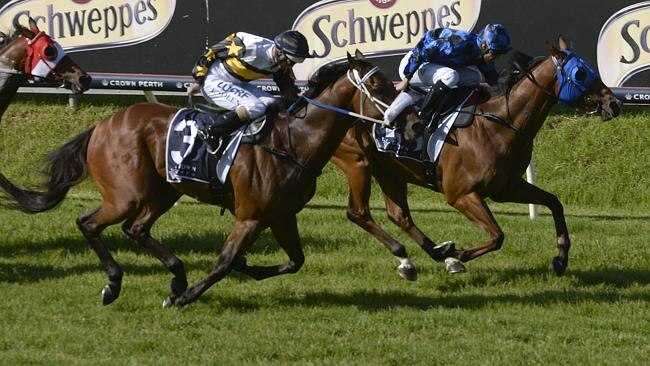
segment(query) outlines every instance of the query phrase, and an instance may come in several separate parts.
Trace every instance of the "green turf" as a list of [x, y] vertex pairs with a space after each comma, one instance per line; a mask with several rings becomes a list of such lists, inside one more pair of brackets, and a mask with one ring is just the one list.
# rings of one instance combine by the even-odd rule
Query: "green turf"
[[[506, 235], [503, 249], [468, 264], [469, 273], [451, 276], [389, 222], [376, 186], [371, 200], [375, 219], [405, 244], [420, 272], [417, 282], [402, 281], [395, 269], [398, 264], [380, 244], [345, 218], [346, 190], [344, 176], [329, 165], [320, 179], [317, 195], [298, 217], [307, 262], [299, 273], [259, 282], [232, 274], [205, 293], [199, 301], [181, 309], [161, 309], [161, 303], [168, 294], [171, 276], [164, 267], [121, 233], [119, 227], [109, 228], [106, 240], [125, 273], [121, 297], [111, 306], [102, 306], [100, 292], [107, 279], [96, 258], [74, 225], [76, 217], [93, 209], [99, 202], [90, 182], [74, 188], [63, 205], [47, 213], [32, 216], [0, 208], [0, 364], [5, 365], [270, 365], [642, 365], [650, 358], [650, 238], [650, 199], [647, 176], [650, 117], [643, 109], [627, 108], [625, 116], [608, 123], [578, 117], [561, 109], [552, 114], [536, 140], [535, 159], [540, 186], [556, 194], [564, 203], [573, 244], [570, 267], [565, 277], [556, 277], [548, 267], [556, 251], [552, 217], [543, 208], [539, 220], [529, 220], [525, 205], [489, 203]], [[38, 164], [43, 155], [132, 99], [83, 96], [79, 110], [68, 110], [64, 100], [20, 98], [6, 113], [0, 126], [0, 171], [15, 181], [28, 186], [38, 183]], [[219, 209], [185, 198], [158, 222], [152, 233], [186, 262], [190, 283], [198, 280], [210, 270], [233, 221], [230, 215], [219, 216]], [[452, 240], [467, 248], [487, 239], [462, 216], [445, 205], [440, 195], [414, 187], [410, 195], [414, 219], [436, 241]], [[249, 264], [277, 264], [287, 259], [266, 231], [249, 254]]]

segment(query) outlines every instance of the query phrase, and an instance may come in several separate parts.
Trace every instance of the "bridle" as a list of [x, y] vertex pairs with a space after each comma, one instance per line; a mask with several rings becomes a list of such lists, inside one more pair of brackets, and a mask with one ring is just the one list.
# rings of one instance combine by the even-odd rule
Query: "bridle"
[[[32, 38], [21, 36], [24, 42], [25, 48], [25, 61], [22, 70], [17, 68], [17, 61], [4, 56], [0, 54], [0, 73], [11, 75], [19, 75], [24, 77], [29, 80], [41, 81], [52, 75], [57, 81], [63, 77], [55, 70], [59, 63], [66, 55], [64, 50], [58, 43], [54, 41], [42, 31], [38, 31]], [[48, 49], [55, 54], [46, 55]], [[1, 66], [7, 66], [6, 68]]]
[[[567, 56], [561, 60], [554, 56], [550, 56], [556, 69], [556, 80], [559, 86], [557, 94], [549, 91], [539, 84], [530, 70], [525, 70], [519, 65], [517, 65], [520, 71], [539, 89], [548, 96], [556, 100], [566, 104], [570, 104], [576, 101], [579, 97], [583, 96], [586, 91], [591, 85], [595, 79], [595, 73], [584, 60], [574, 53], [566, 50], [561, 51]], [[578, 80], [573, 70], [577, 68], [582, 70], [585, 74], [584, 78]], [[566, 68], [572, 68], [568, 72]]]
[[367, 97], [372, 103], [375, 108], [380, 112], [382, 116], [385, 115], [385, 112], [389, 105], [373, 95], [367, 87], [365, 83], [369, 78], [379, 71], [379, 67], [375, 66], [366, 73], [363, 77], [359, 75], [359, 73], [357, 69], [348, 70], [347, 75], [348, 79], [357, 89], [361, 91], [360, 106], [360, 111], [359, 118], [372, 122], [384, 125], [388, 125], [388, 122], [365, 116], [363, 112], [364, 97]]
[[[361, 92], [360, 105], [360, 113], [350, 111], [323, 103], [305, 96], [300, 96], [299, 100], [301, 99], [306, 101], [311, 104], [321, 108], [349, 116], [386, 126], [390, 126], [389, 122], [371, 117], [368, 116], [363, 113], [364, 97], [366, 97], [372, 102], [374, 106], [381, 114], [383, 116], [389, 105], [373, 95], [365, 84], [367, 80], [380, 70], [378, 66], [372, 68], [362, 76], [360, 75], [358, 70], [354, 69], [348, 70], [347, 77], [354, 87]], [[291, 107], [288, 112], [292, 112]], [[299, 105], [298, 102], [293, 105]]]

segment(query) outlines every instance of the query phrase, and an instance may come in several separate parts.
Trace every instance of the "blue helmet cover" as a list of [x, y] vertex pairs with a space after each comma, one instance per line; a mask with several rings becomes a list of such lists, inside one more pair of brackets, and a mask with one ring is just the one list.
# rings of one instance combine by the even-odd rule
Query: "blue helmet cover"
[[498, 24], [489, 24], [480, 32], [479, 36], [482, 41], [487, 45], [489, 49], [497, 53], [505, 53], [512, 49], [511, 44], [510, 37], [506, 29], [503, 25], [496, 23]]

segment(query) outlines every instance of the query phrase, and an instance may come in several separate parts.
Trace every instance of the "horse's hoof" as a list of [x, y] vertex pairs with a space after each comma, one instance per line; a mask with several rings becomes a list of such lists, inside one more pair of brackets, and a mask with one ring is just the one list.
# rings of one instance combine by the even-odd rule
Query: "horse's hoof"
[[444, 261], [445, 261], [446, 271], [450, 274], [462, 273], [467, 272], [467, 270], [463, 263], [459, 260], [455, 258], [451, 257], [447, 257]]
[[447, 258], [452, 256], [455, 249], [455, 243], [452, 241], [447, 241], [433, 247], [432, 259], [439, 262], [444, 260]]
[[119, 287], [116, 286], [112, 284], [109, 284], [104, 287], [102, 291], [102, 301], [103, 305], [108, 305], [115, 301], [119, 296], [120, 291]]
[[398, 269], [399, 275], [404, 279], [411, 281], [415, 281], [417, 278], [417, 271], [415, 267], [413, 266], [399, 266]]
[[555, 256], [557, 257], [554, 257], [551, 263], [551, 267], [557, 276], [562, 276], [565, 272], [567, 267], [565, 261], [560, 258], [559, 256]]

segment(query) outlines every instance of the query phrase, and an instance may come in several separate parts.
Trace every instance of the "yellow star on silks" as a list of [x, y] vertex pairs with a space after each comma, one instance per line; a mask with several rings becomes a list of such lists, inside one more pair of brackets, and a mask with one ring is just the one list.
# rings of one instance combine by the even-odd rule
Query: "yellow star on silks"
[[234, 43], [236, 42], [232, 42], [229, 46], [227, 46], [228, 51], [228, 55], [235, 55], [235, 56], [239, 54], [239, 51], [243, 49], [243, 47], [236, 44]]

